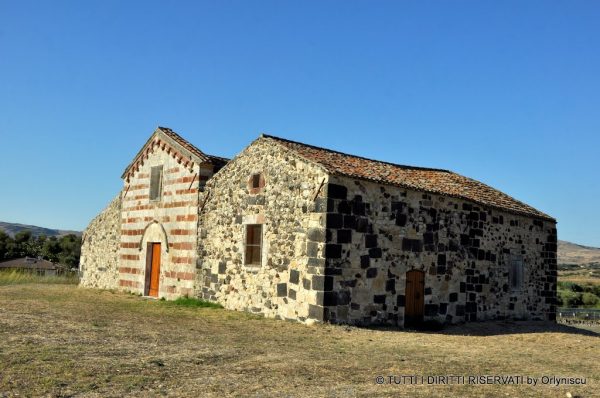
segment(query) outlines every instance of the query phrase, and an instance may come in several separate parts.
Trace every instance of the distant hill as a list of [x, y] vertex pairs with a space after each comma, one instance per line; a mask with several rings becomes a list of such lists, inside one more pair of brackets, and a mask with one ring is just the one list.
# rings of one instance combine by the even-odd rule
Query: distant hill
[[0, 221], [0, 229], [12, 237], [18, 232], [23, 230], [27, 230], [31, 231], [32, 235], [37, 237], [42, 235], [49, 236], [54, 236], [59, 237], [64, 235], [73, 234], [80, 236], [83, 232], [77, 231], [63, 230], [53, 229], [30, 225], [25, 225], [16, 223], [12, 223], [4, 222]]
[[568, 265], [584, 267], [589, 265], [596, 264], [600, 265], [600, 248], [585, 246], [565, 241], [558, 240], [558, 263], [562, 265]]

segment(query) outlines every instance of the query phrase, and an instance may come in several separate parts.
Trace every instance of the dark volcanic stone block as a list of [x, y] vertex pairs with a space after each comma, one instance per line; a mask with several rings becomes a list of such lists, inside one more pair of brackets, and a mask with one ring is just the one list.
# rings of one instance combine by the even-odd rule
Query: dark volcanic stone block
[[327, 321], [327, 317], [325, 316], [325, 312], [323, 307], [310, 304], [309, 305], [309, 313], [308, 318], [313, 319], [320, 321]]
[[459, 247], [458, 243], [454, 240], [450, 240], [448, 246], [448, 250], [454, 252], [458, 251]]
[[376, 247], [377, 245], [377, 235], [374, 235], [369, 234], [365, 235], [365, 247], [368, 248]]
[[325, 241], [325, 232], [323, 229], [319, 228], [312, 228], [307, 231], [307, 238], [312, 241], [321, 242]]
[[337, 292], [330, 291], [326, 292], [325, 291], [323, 305], [326, 306], [336, 306], [337, 304]]
[[458, 299], [458, 293], [450, 293], [449, 297], [449, 301], [452, 302], [456, 302]]
[[391, 204], [391, 211], [394, 212], [398, 212], [398, 213], [402, 212], [406, 205], [404, 202], [392, 201]]
[[485, 258], [485, 251], [481, 249], [478, 252], [478, 256], [477, 254], [478, 260], [484, 260]]
[[366, 206], [365, 203], [364, 203], [356, 201], [353, 203], [353, 207], [352, 210], [353, 214], [358, 215], [360, 216], [365, 215], [365, 210]]
[[377, 275], [377, 268], [370, 268], [368, 269], [367, 270], [366, 277], [369, 278], [375, 278]]
[[341, 258], [342, 247], [338, 244], [331, 244], [329, 243], [325, 245], [325, 257], [328, 258]]
[[439, 314], [445, 315], [447, 312], [447, 308], [448, 304], [446, 303], [440, 303], [439, 306]]
[[396, 217], [395, 224], [398, 226], [406, 226], [408, 218], [407, 219], [407, 215], [403, 214], [397, 214]]
[[466, 305], [465, 311], [468, 313], [476, 312], [477, 310], [477, 303], [475, 302], [467, 302]]
[[338, 292], [337, 297], [337, 305], [346, 305], [350, 304], [351, 299], [351, 295], [350, 291], [346, 290], [342, 290]]
[[369, 223], [366, 217], [357, 217], [356, 220], [356, 231], [359, 232], [366, 232], [368, 231]]
[[299, 280], [299, 276], [300, 274], [298, 270], [290, 270], [290, 275], [289, 279], [290, 283], [297, 284], [298, 284]]
[[438, 261], [437, 261], [439, 266], [445, 266], [446, 264], [446, 255], [444, 254], [438, 254]]
[[386, 296], [387, 295], [374, 295], [374, 303], [379, 304], [385, 304]]
[[303, 278], [303, 288], [307, 290], [310, 290], [311, 288], [311, 280], [306, 278]]
[[369, 267], [370, 265], [370, 257], [367, 255], [363, 255], [360, 257], [361, 263], [361, 268], [365, 269]]
[[327, 213], [326, 222], [326, 224], [327, 228], [338, 229], [343, 227], [343, 216], [342, 214], [334, 213]]
[[328, 199], [326, 198], [317, 198], [314, 203], [313, 212], [324, 213], [329, 211], [327, 208], [327, 203]]
[[390, 291], [390, 292], [394, 293], [396, 292], [395, 288], [396, 284], [396, 280], [393, 278], [386, 280], [386, 291]]
[[339, 229], [337, 232], [337, 243], [341, 244], [346, 243], [351, 243], [352, 239], [352, 231], [349, 229]]
[[314, 290], [327, 291], [331, 291], [333, 288], [333, 280], [334, 282], [333, 276], [315, 275], [313, 275], [312, 280], [312, 289]]
[[461, 234], [460, 237], [460, 242], [461, 246], [469, 246], [471, 242], [470, 236], [467, 234]]
[[436, 304], [426, 304], [425, 307], [425, 315], [428, 316], [434, 316], [438, 314], [438, 305]]
[[352, 212], [352, 208], [349, 202], [345, 200], [343, 200], [339, 202], [338, 207], [338, 212], [344, 214], [349, 214]]
[[405, 305], [405, 296], [403, 295], [398, 295], [397, 298], [397, 306], [402, 307], [406, 306]]
[[335, 199], [346, 199], [347, 197], [347, 188], [344, 186], [336, 184], [330, 184], [332, 183], [328, 184], [328, 188], [327, 192], [328, 194], [328, 198]]
[[431, 232], [427, 232], [423, 234], [423, 240], [424, 244], [428, 245], [434, 243], [434, 238], [433, 240], [434, 234]]
[[283, 297], [287, 296], [287, 284], [285, 283], [278, 283], [277, 286], [277, 296], [279, 297]]
[[382, 256], [382, 252], [381, 248], [373, 248], [369, 249], [369, 256], [372, 258], [381, 258]]
[[347, 229], [356, 229], [357, 225], [356, 221], [356, 217], [351, 215], [345, 215], [343, 218], [343, 227]]
[[307, 245], [307, 256], [313, 258], [314, 258], [318, 257], [319, 251], [319, 247], [317, 243], [315, 242], [308, 242]]
[[332, 266], [329, 266], [325, 268], [325, 275], [329, 276], [342, 275], [342, 269], [340, 268], [336, 268]]

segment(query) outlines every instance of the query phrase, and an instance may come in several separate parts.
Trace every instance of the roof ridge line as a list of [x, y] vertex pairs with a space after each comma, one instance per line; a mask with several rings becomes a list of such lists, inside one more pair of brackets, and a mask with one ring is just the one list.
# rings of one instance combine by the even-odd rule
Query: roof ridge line
[[362, 156], [347, 153], [328, 148], [322, 147], [288, 139], [275, 136], [269, 134], [261, 133], [260, 137], [270, 138], [295, 144], [301, 145], [312, 148], [326, 151], [346, 156], [362, 159], [369, 161], [385, 164], [402, 168], [418, 170], [431, 171], [450, 173], [454, 174], [454, 172], [450, 170], [446, 169], [406, 165], [385, 161], [369, 158]]

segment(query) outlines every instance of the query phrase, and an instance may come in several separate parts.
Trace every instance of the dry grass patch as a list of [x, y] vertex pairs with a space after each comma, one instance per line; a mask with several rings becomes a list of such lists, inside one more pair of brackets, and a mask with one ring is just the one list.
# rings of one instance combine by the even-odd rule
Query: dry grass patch
[[[94, 397], [149, 396], [227, 396], [392, 397], [408, 395], [418, 397], [456, 396], [477, 397], [531, 397], [548, 396], [565, 397], [567, 392], [583, 396], [598, 396], [600, 372], [600, 341], [598, 334], [558, 325], [534, 323], [482, 323], [450, 328], [441, 332], [430, 333], [324, 325], [310, 327], [295, 323], [268, 319], [223, 309], [181, 306], [120, 293], [84, 289], [69, 285], [20, 284], [0, 287], [0, 396], [69, 396]], [[379, 375], [518, 375], [539, 377], [546, 375], [585, 377], [588, 385], [563, 387], [511, 385], [377, 385], [374, 378]]]

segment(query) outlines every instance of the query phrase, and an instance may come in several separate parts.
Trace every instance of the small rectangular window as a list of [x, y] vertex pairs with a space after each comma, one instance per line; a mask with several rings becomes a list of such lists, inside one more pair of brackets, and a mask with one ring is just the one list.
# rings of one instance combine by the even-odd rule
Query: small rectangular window
[[150, 200], [160, 200], [161, 196], [162, 188], [162, 181], [163, 167], [161, 166], [151, 167], [150, 191], [149, 196]]
[[245, 265], [261, 265], [262, 233], [262, 225], [246, 225], [246, 237], [245, 260]]
[[522, 256], [511, 256], [509, 273], [510, 283], [511, 290], [521, 290], [523, 286], [523, 260]]
[[252, 177], [252, 188], [260, 188], [260, 181], [261, 175], [259, 174], [253, 174]]

